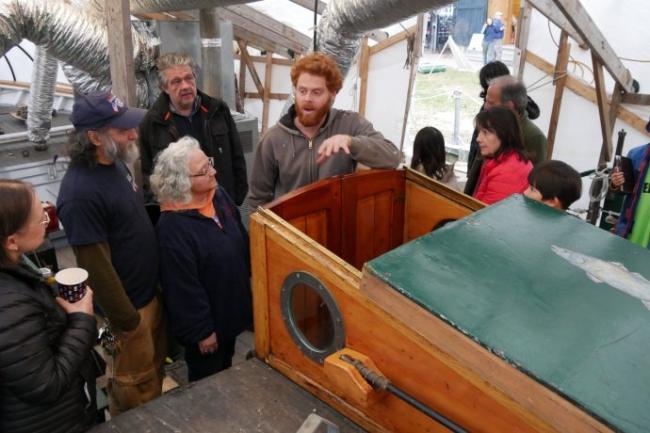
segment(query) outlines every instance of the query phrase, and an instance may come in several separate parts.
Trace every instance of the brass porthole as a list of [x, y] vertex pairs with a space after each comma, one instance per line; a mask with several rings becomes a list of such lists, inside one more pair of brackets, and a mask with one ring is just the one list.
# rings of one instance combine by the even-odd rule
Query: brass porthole
[[283, 319], [289, 333], [302, 352], [311, 359], [322, 364], [327, 356], [343, 348], [345, 343], [344, 325], [340, 311], [334, 299], [327, 288], [314, 276], [306, 272], [293, 272], [286, 277], [283, 283], [281, 291], [281, 305]]

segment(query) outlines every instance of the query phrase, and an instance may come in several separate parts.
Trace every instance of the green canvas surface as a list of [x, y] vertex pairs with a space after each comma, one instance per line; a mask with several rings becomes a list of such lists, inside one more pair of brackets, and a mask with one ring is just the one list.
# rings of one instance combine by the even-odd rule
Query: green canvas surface
[[[551, 247], [555, 246], [605, 261], [605, 279], [629, 277], [635, 282], [650, 280], [650, 252], [631, 243], [573, 217], [517, 195], [395, 249], [367, 263], [368, 270], [390, 286], [533, 378], [567, 398], [613, 428], [627, 432], [650, 432], [650, 311], [640, 299], [613, 287], [606, 282], [598, 283], [589, 278], [586, 271], [555, 252]], [[635, 279], [631, 272], [642, 274], [641, 279]], [[611, 262], [620, 262], [628, 271]]]

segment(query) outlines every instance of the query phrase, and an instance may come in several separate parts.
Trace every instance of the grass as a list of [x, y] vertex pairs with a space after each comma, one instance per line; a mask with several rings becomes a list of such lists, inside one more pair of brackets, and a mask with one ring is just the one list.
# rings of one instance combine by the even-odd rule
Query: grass
[[479, 97], [480, 87], [477, 74], [473, 72], [460, 71], [447, 67], [446, 72], [427, 74], [416, 74], [415, 89], [409, 118], [407, 139], [405, 147], [406, 152], [410, 154], [412, 143], [417, 131], [426, 126], [433, 126], [439, 129], [444, 136], [447, 145], [453, 145], [453, 139], [455, 104], [453, 94], [455, 90], [461, 91], [460, 129], [461, 147], [468, 148], [473, 130], [473, 119], [480, 108], [482, 101]]

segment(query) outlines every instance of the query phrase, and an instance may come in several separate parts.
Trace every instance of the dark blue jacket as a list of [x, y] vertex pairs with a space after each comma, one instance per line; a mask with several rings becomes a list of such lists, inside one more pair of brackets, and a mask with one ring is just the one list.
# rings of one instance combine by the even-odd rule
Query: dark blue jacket
[[[650, 144], [646, 144], [634, 148], [630, 150], [627, 156], [632, 162], [634, 172], [635, 188], [633, 193], [626, 196], [624, 200], [620, 214], [619, 220], [616, 226], [616, 234], [623, 237], [627, 238], [634, 224], [634, 215], [638, 201], [643, 190], [643, 184], [647, 175], [648, 169], [650, 166]], [[647, 247], [650, 249], [650, 245]]]
[[160, 262], [160, 279], [173, 335], [184, 345], [195, 345], [215, 331], [219, 342], [233, 339], [252, 323], [252, 311], [248, 236], [241, 222], [238, 210], [226, 192], [220, 186], [214, 198], [214, 204], [221, 227], [214, 219], [203, 216], [196, 210], [162, 212], [156, 228], [159, 242]]

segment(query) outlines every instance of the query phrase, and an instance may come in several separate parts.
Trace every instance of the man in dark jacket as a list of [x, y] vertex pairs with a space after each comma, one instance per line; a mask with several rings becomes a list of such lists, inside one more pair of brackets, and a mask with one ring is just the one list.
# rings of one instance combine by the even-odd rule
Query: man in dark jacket
[[140, 148], [145, 202], [148, 206], [156, 203], [149, 186], [149, 177], [152, 173], [155, 157], [171, 143], [188, 134], [199, 141], [201, 148], [207, 156], [213, 158], [219, 184], [228, 192], [237, 205], [241, 205], [248, 191], [246, 165], [237, 130], [228, 107], [222, 100], [211, 97], [196, 89], [196, 68], [192, 59], [188, 54], [171, 53], [160, 56], [157, 63], [162, 92], [140, 125]]

